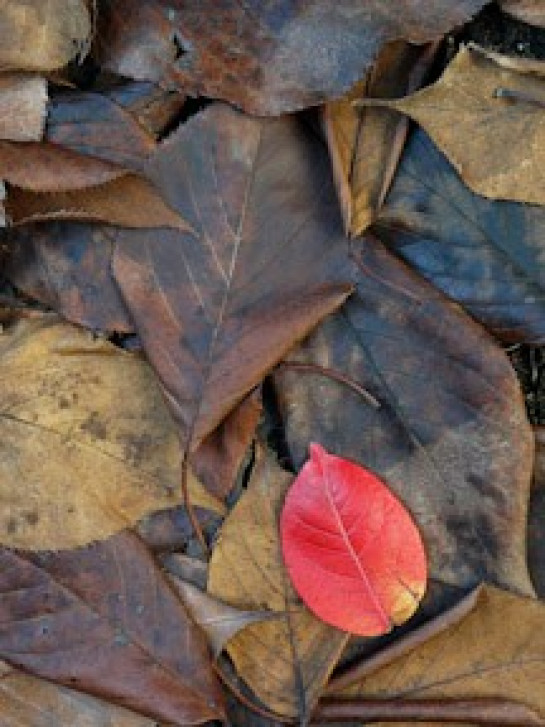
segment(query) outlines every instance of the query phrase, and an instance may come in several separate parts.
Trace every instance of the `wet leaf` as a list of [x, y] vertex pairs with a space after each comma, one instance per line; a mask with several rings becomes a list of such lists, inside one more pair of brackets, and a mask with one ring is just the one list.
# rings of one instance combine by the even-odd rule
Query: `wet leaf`
[[507, 342], [539, 342], [545, 340], [544, 276], [541, 261], [545, 248], [540, 231], [545, 223], [543, 208], [511, 202], [488, 201], [474, 194], [463, 183], [453, 168], [422, 131], [417, 131], [408, 144], [391, 191], [381, 212], [374, 230], [396, 255], [400, 256], [438, 288], [455, 300], [499, 338]]
[[395, 254], [401, 257], [433, 284], [461, 305], [500, 339], [509, 342], [545, 343], [545, 223], [545, 211], [542, 207], [487, 200], [473, 193], [466, 187], [453, 168], [422, 131], [416, 131], [407, 146], [392, 188], [380, 215], [375, 230]]
[[346, 247], [324, 147], [293, 117], [274, 121], [252, 119], [220, 104], [211, 106], [183, 126], [160, 147], [147, 172], [168, 203], [192, 226], [195, 234], [164, 230], [151, 232], [118, 230], [113, 271], [148, 357], [159, 376], [180, 429], [183, 444], [197, 446], [285, 354], [289, 348], [306, 335], [318, 321], [341, 304], [352, 289], [346, 257]]
[[283, 614], [282, 618], [249, 626], [227, 644], [227, 650], [236, 667], [237, 672], [269, 709], [287, 716], [304, 718], [315, 703], [347, 640], [347, 635], [320, 621], [301, 604], [289, 582], [282, 559], [278, 523], [283, 500], [292, 478], [271, 459], [261, 453], [247, 490], [225, 520], [218, 543], [214, 548], [210, 565], [208, 590], [213, 595], [236, 607], [246, 609], [267, 609]]
[[[386, 699], [393, 698], [438, 698], [442, 699], [499, 697], [516, 701], [537, 712], [545, 723], [545, 694], [540, 686], [545, 678], [545, 605], [537, 601], [513, 595], [486, 585], [480, 592], [476, 606], [462, 621], [413, 649], [407, 654], [366, 676], [363, 680], [344, 690], [342, 696], [357, 696]], [[401, 722], [408, 725], [415, 722]]]
[[520, 73], [506, 68], [480, 53], [476, 49], [462, 48], [437, 82], [429, 87], [397, 101], [376, 100], [375, 103], [397, 109], [409, 115], [421, 125], [444, 152], [472, 190], [492, 199], [505, 199], [536, 204], [545, 204], [544, 177], [545, 119], [542, 108], [545, 101], [545, 78], [534, 73]]
[[310, 457], [291, 486], [286, 497], [280, 523], [283, 555], [293, 585], [307, 606], [321, 619], [340, 629], [366, 636], [376, 636], [409, 619], [418, 606], [426, 588], [426, 558], [420, 536], [409, 514], [384, 483], [367, 469], [329, 453], [316, 443], [310, 445]]
[[60, 68], [73, 59], [84, 57], [88, 49], [91, 35], [91, 19], [85, 0], [25, 0], [24, 4], [18, 0], [5, 0], [0, 11], [0, 65], [3, 69], [8, 68], [38, 71], [50, 71]]
[[276, 115], [314, 105], [343, 94], [362, 77], [385, 42], [401, 39], [421, 44], [441, 37], [451, 29], [464, 23], [485, 5], [485, 0], [434, 0], [411, 2], [341, 0], [334, 5], [324, 0], [290, 0], [249, 6], [233, 0], [218, 5], [212, 0], [174, 0], [166, 14], [159, 0], [113, 0], [106, 5], [99, 30], [100, 60], [108, 69], [128, 77], [177, 83], [184, 92], [227, 100], [251, 113]]
[[20, 142], [39, 141], [42, 137], [44, 130], [48, 98], [46, 80], [38, 76], [14, 73], [8, 74], [4, 73], [0, 77], [0, 138]]
[[57, 553], [25, 554], [4, 549], [0, 552], [1, 596], [0, 655], [9, 663], [39, 676], [70, 686], [132, 709], [144, 715], [180, 726], [222, 717], [221, 692], [212, 670], [204, 637], [191, 620], [137, 537], [125, 531], [89, 548]]
[[503, 11], [527, 23], [542, 27], [545, 27], [545, 7], [542, 0], [500, 0], [500, 4]]
[[486, 332], [431, 286], [397, 260], [378, 242], [368, 237], [353, 252], [360, 272], [356, 292], [338, 313], [326, 320], [292, 355], [294, 360], [323, 364], [350, 377], [372, 393], [380, 403], [379, 410], [368, 405], [348, 387], [324, 379], [318, 383], [288, 371], [276, 375], [277, 393], [287, 432], [287, 441], [297, 467], [304, 461], [309, 442], [320, 441], [328, 450], [360, 463], [377, 473], [409, 508], [421, 532], [429, 559], [430, 577], [452, 585], [469, 587], [486, 578], [524, 593], [532, 593], [524, 556], [527, 506], [533, 458], [533, 437], [527, 420], [519, 384], [507, 357]]
[[[0, 406], [0, 494], [4, 506], [0, 520], [0, 541], [8, 546], [37, 550], [70, 548], [106, 537], [134, 523], [148, 513], [180, 504], [181, 456], [176, 428], [165, 407], [161, 393], [149, 366], [137, 355], [127, 353], [85, 331], [57, 321], [48, 319], [22, 322], [0, 338], [0, 376], [3, 382]], [[195, 479], [190, 484], [195, 504], [217, 507]]]

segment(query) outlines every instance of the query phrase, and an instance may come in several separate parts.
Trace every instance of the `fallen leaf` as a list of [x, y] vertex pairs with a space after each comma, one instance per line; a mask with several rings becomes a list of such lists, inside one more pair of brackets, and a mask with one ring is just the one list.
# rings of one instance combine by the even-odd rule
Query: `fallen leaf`
[[[545, 724], [545, 693], [541, 686], [545, 678], [545, 605], [535, 600], [519, 597], [486, 585], [480, 592], [476, 606], [463, 620], [385, 666], [365, 676], [363, 680], [343, 690], [343, 697], [391, 698], [404, 699], [422, 698], [457, 699], [499, 697], [519, 702], [537, 713]], [[403, 725], [414, 725], [412, 721], [403, 721]]]
[[291, 354], [292, 359], [326, 366], [351, 378], [377, 398], [381, 408], [371, 407], [350, 388], [322, 377], [319, 382], [287, 370], [275, 374], [277, 395], [286, 430], [287, 443], [297, 468], [304, 462], [310, 441], [320, 441], [330, 451], [365, 465], [385, 481], [410, 510], [420, 530], [429, 559], [430, 577], [455, 586], [470, 587], [485, 578], [523, 593], [533, 593], [525, 561], [526, 517], [533, 457], [533, 442], [518, 381], [507, 357], [483, 329], [418, 276], [393, 257], [379, 242], [368, 237], [355, 247], [354, 259], [359, 271], [356, 294]]
[[186, 100], [186, 96], [178, 91], [166, 89], [149, 82], [137, 82], [127, 81], [116, 85], [104, 91], [105, 95], [128, 112], [145, 130], [156, 138], [163, 137], [175, 124], [180, 115]]
[[168, 578], [175, 591], [180, 597], [193, 619], [205, 633], [214, 656], [218, 657], [230, 639], [250, 624], [262, 622], [274, 618], [278, 618], [278, 614], [263, 610], [259, 611], [243, 610], [231, 606], [211, 596], [196, 586], [170, 573]]
[[506, 199], [535, 204], [545, 204], [543, 168], [544, 164], [543, 151], [545, 147], [545, 119], [542, 106], [545, 102], [545, 79], [535, 74], [519, 73], [501, 66], [475, 49], [462, 48], [436, 83], [410, 96], [395, 101], [376, 99], [371, 104], [396, 109], [410, 116], [421, 125], [444, 152], [472, 190], [492, 199]]
[[[152, 513], [146, 516], [136, 524], [135, 530], [151, 552], [162, 554], [180, 550], [190, 549], [191, 543], [196, 537], [191, 520], [185, 507], [181, 505]], [[226, 514], [221, 503], [212, 501], [213, 510], [200, 507], [193, 507], [193, 514], [206, 539], [210, 541], [217, 531], [221, 522], [221, 516]], [[190, 472], [189, 477], [189, 492], [202, 489], [201, 484]]]
[[98, 35], [99, 61], [106, 68], [128, 77], [175, 83], [186, 93], [227, 100], [253, 114], [276, 115], [319, 104], [330, 98], [342, 95], [362, 77], [385, 42], [402, 39], [415, 43], [424, 43], [441, 37], [451, 29], [466, 22], [486, 4], [486, 0], [440, 0], [392, 2], [339, 0], [334, 6], [323, 0], [300, 0], [248, 5], [232, 0], [218, 4], [212, 0], [176, 0], [170, 3], [168, 14], [158, 0], [117, 0], [107, 6], [101, 16]]
[[0, 75], [0, 139], [6, 139], [21, 142], [38, 141], [42, 139], [44, 130], [48, 97], [46, 80], [38, 76], [14, 73]]
[[72, 727], [158, 727], [155, 721], [113, 704], [59, 685], [14, 670], [0, 679], [0, 717], [2, 725], [7, 727]]
[[[148, 513], [180, 504], [181, 456], [175, 424], [169, 415], [151, 369], [138, 355], [127, 353], [88, 332], [52, 319], [23, 321], [0, 337], [0, 376], [3, 382], [0, 409], [0, 488], [3, 511], [0, 520], [0, 542], [11, 547], [39, 550], [69, 548], [107, 537], [134, 523]], [[214, 501], [193, 479], [190, 484], [195, 505], [217, 507]]]
[[3, 0], [0, 16], [0, 66], [4, 69], [19, 69], [35, 71], [50, 71], [63, 67], [71, 60], [85, 57], [89, 47], [92, 29], [90, 15], [85, 0], [25, 0], [24, 4], [18, 0]]
[[211, 106], [185, 124], [160, 147], [147, 172], [166, 200], [194, 229], [195, 233], [166, 230], [149, 232], [117, 230], [113, 270], [149, 360], [159, 376], [180, 429], [183, 446], [198, 445], [285, 354], [289, 348], [306, 335], [318, 321], [340, 305], [352, 289], [345, 243], [324, 147], [290, 116], [277, 121], [252, 119], [220, 104]]
[[434, 285], [459, 304], [499, 338], [508, 343], [518, 342], [545, 343], [545, 239], [542, 231], [545, 227], [545, 211], [543, 207], [487, 200], [470, 191], [449, 163], [422, 131], [417, 130], [407, 146], [393, 185], [378, 219], [375, 232], [396, 253]]
[[227, 644], [227, 651], [235, 665], [237, 673], [252, 689], [268, 708], [282, 715], [304, 719], [315, 704], [347, 640], [348, 636], [317, 619], [299, 600], [289, 582], [282, 559], [278, 523], [282, 502], [292, 479], [291, 475], [282, 470], [271, 457], [261, 452], [248, 487], [225, 521], [210, 561], [208, 590], [214, 596], [241, 609], [267, 609], [281, 613], [282, 618], [249, 626]]
[[7, 239], [7, 255], [3, 265], [3, 275], [21, 291], [59, 313], [67, 320], [93, 330], [131, 333], [134, 327], [111, 273], [112, 243], [109, 237], [100, 226], [71, 222], [52, 222], [47, 224], [39, 223], [24, 225], [10, 230]]
[[545, 599], [545, 427], [540, 426], [535, 428], [536, 450], [536, 455], [533, 486], [531, 494], [528, 523], [528, 564], [533, 583], [540, 598]]
[[170, 553], [160, 557], [160, 562], [163, 568], [170, 574], [191, 583], [204, 591], [208, 580], [208, 564], [196, 558], [191, 557], [182, 553]]
[[527, 23], [542, 27], [545, 27], [545, 8], [543, 0], [500, 0], [501, 10]]
[[361, 234], [372, 222], [380, 206], [395, 171], [395, 162], [399, 159], [408, 130], [408, 121], [389, 109], [356, 107], [353, 103], [364, 96], [393, 98], [415, 90], [419, 85], [433, 56], [428, 47], [424, 49], [400, 41], [387, 45], [381, 52], [366, 79], [360, 82], [346, 95], [325, 105], [323, 111], [323, 121], [346, 232], [355, 236]]
[[280, 523], [283, 555], [291, 581], [302, 600], [318, 618], [340, 629], [365, 636], [375, 636], [389, 631], [412, 616], [424, 594], [426, 586], [426, 558], [419, 533], [409, 513], [381, 480], [367, 469], [327, 452], [319, 445], [314, 443], [310, 445], [310, 459], [306, 462], [291, 486], [286, 497]]
[[204, 636], [196, 627], [154, 563], [147, 550], [134, 535], [124, 532], [91, 547], [56, 553], [18, 553], [5, 549], [0, 552], [1, 595], [0, 656], [9, 663], [33, 674], [69, 686], [134, 710], [144, 715], [179, 726], [195, 724], [222, 717], [222, 695], [211, 666]]

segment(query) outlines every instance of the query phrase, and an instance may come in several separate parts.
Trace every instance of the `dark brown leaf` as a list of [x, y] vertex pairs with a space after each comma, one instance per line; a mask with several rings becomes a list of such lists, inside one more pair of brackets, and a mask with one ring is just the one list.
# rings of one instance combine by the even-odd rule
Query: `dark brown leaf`
[[145, 548], [134, 535], [125, 532], [85, 549], [55, 553], [29, 554], [1, 550], [0, 655], [9, 663], [43, 677], [112, 701], [158, 720], [163, 720], [182, 726], [222, 717], [221, 692], [211, 669], [205, 641], [161, 575]]
[[[185, 508], [181, 506], [163, 509], [145, 516], [136, 526], [136, 532], [150, 550], [156, 553], [165, 553], [185, 549], [195, 536], [192, 523]], [[194, 507], [194, 515], [205, 536], [216, 532], [221, 522], [220, 513], [203, 507]]]
[[378, 241], [368, 238], [359, 245], [354, 255], [360, 274], [356, 293], [339, 312], [322, 324], [293, 355], [294, 359], [326, 365], [347, 375], [369, 390], [381, 404], [378, 410], [367, 405], [347, 387], [326, 380], [310, 383], [308, 378], [289, 372], [277, 374], [278, 394], [287, 429], [287, 439], [297, 467], [306, 459], [309, 441], [318, 441], [335, 453], [361, 463], [382, 477], [412, 512], [422, 533], [430, 562], [430, 576], [451, 585], [470, 586], [486, 578], [524, 593], [532, 593], [524, 556], [527, 505], [533, 458], [533, 437], [526, 417], [519, 384], [506, 356], [481, 327], [390, 254]]
[[0, 138], [20, 142], [39, 141], [42, 137], [45, 124], [46, 110], [48, 98], [46, 80], [38, 76], [11, 73], [0, 76]]
[[399, 38], [420, 44], [441, 37], [449, 30], [464, 23], [486, 4], [486, 0], [430, 0], [424, 1], [374, 0], [340, 0], [334, 4], [324, 0], [278, 0], [266, 3], [251, 3], [229, 0], [220, 4], [211, 0], [173, 0], [167, 13], [159, 0], [111, 0], [106, 5], [99, 29], [100, 59], [109, 70], [134, 78], [169, 81], [178, 84], [184, 92], [228, 100], [252, 113], [276, 115], [320, 103], [345, 92], [362, 77], [385, 42]]
[[164, 89], [152, 83], [146, 82], [125, 82], [103, 91], [107, 96], [133, 116], [142, 127], [156, 138], [160, 137], [172, 126], [182, 110], [186, 99], [185, 95], [174, 90]]
[[451, 165], [422, 131], [416, 131], [407, 147], [389, 195], [378, 219], [377, 234], [389, 244], [390, 248], [432, 283], [457, 302], [501, 339], [507, 342], [545, 342], [545, 208], [511, 202], [489, 201], [475, 194], [467, 188]]
[[528, 523], [528, 564], [533, 583], [540, 598], [545, 599], [545, 427], [541, 426], [535, 429], [536, 445], [536, 457], [534, 475], [534, 481], [530, 501], [530, 507]]
[[192, 119], [160, 147], [147, 172], [168, 203], [194, 228], [195, 234], [164, 230], [152, 232], [117, 230], [114, 273], [149, 358], [161, 380], [180, 428], [183, 443], [197, 446], [285, 354], [289, 348], [304, 337], [318, 321], [340, 305], [352, 289], [342, 229], [324, 147], [293, 118], [272, 121], [252, 119], [218, 103]]

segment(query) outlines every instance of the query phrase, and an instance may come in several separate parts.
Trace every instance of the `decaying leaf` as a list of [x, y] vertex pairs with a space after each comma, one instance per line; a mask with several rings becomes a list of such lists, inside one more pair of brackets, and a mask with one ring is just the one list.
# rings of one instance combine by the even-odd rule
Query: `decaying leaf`
[[[535, 711], [545, 724], [545, 692], [541, 687], [545, 678], [545, 604], [514, 595], [486, 585], [480, 592], [476, 606], [461, 622], [425, 642], [386, 666], [366, 675], [363, 680], [343, 690], [342, 696], [390, 699], [437, 698], [446, 699], [480, 697], [499, 697], [516, 701]], [[408, 726], [413, 721], [401, 723]]]
[[208, 589], [211, 594], [241, 609], [268, 609], [282, 614], [283, 618], [248, 626], [227, 644], [227, 650], [235, 665], [238, 674], [270, 709], [284, 715], [305, 717], [313, 707], [347, 640], [347, 635], [334, 629], [315, 617], [301, 604], [289, 582], [282, 559], [278, 522], [283, 499], [292, 478], [269, 457], [261, 454], [247, 490], [225, 520], [218, 543], [214, 548], [210, 564]]
[[528, 564], [533, 583], [540, 598], [545, 599], [545, 427], [541, 426], [535, 429], [536, 447], [536, 453], [533, 488], [531, 493], [528, 523]]
[[22, 3], [18, 0], [3, 0], [0, 9], [0, 66], [4, 69], [19, 69], [35, 71], [50, 71], [60, 68], [73, 59], [84, 57], [89, 47], [91, 32], [91, 20], [86, 0], [26, 0]]
[[534, 73], [517, 72], [504, 67], [474, 49], [462, 48], [435, 84], [398, 101], [374, 100], [373, 104], [394, 108], [410, 116], [421, 125], [444, 152], [469, 186], [476, 192], [492, 199], [505, 199], [536, 204], [545, 204], [545, 178], [543, 170], [545, 163], [545, 117], [542, 110], [545, 99], [545, 78]]
[[419, 533], [409, 513], [383, 482], [371, 472], [356, 464], [327, 452], [319, 444], [311, 443], [310, 458], [304, 465], [287, 493], [280, 522], [283, 555], [292, 583], [307, 606], [321, 619], [340, 629], [365, 636], [373, 636], [387, 632], [410, 618], [417, 608], [426, 588], [426, 557]]
[[100, 60], [108, 69], [133, 78], [169, 81], [178, 84], [184, 92], [227, 100], [251, 113], [276, 115], [314, 105], [343, 94], [363, 76], [385, 42], [401, 39], [420, 44], [437, 39], [453, 28], [463, 24], [486, 4], [486, 0], [409, 0], [366, 0], [340, 0], [333, 5], [327, 0], [290, 0], [250, 4], [229, 0], [219, 5], [213, 0], [172, 0], [166, 13], [160, 0], [116, 0], [105, 4], [99, 29]]
[[[180, 500], [181, 457], [176, 428], [164, 405], [160, 390], [149, 367], [139, 356], [125, 352], [85, 331], [54, 320], [23, 321], [0, 337], [0, 376], [3, 382], [0, 406], [0, 489], [3, 508], [0, 517], [0, 542], [13, 547], [37, 550], [70, 548], [106, 537], [134, 523], [148, 513], [178, 504]], [[195, 504], [217, 507], [195, 479], [189, 483]]]
[[42, 137], [44, 130], [48, 97], [46, 80], [38, 76], [12, 73], [0, 75], [0, 139], [6, 139], [20, 142], [39, 141]]
[[5, 727], [89, 727], [157, 727], [157, 723], [149, 718], [89, 695], [13, 670], [0, 678], [0, 723]]
[[545, 27], [545, 6], [542, 0], [500, 0], [500, 4], [503, 11], [527, 23], [542, 27]]
[[0, 658], [29, 672], [122, 705], [148, 716], [180, 727], [222, 717], [222, 694], [211, 667], [204, 635], [196, 627], [137, 537], [125, 531], [89, 548], [55, 553], [16, 553], [7, 549], [0, 550]]
[[293, 360], [322, 364], [346, 375], [371, 392], [380, 403], [379, 409], [370, 406], [349, 388], [323, 378], [319, 382], [287, 370], [276, 375], [277, 393], [287, 432], [287, 440], [297, 468], [303, 463], [310, 441], [319, 441], [330, 451], [360, 463], [377, 473], [409, 508], [422, 534], [429, 560], [430, 577], [455, 585], [469, 587], [486, 578], [523, 593], [532, 593], [525, 560], [526, 517], [533, 458], [533, 436], [527, 420], [519, 384], [507, 357], [485, 331], [431, 286], [393, 257], [379, 242], [368, 237], [353, 251], [360, 272], [356, 292], [341, 310], [319, 326], [306, 342], [292, 353]]
[[396, 253], [434, 285], [453, 299], [504, 342], [544, 343], [545, 336], [545, 208], [520, 203], [486, 200], [469, 190], [446, 159], [421, 130], [417, 130], [408, 144], [389, 195], [379, 216], [375, 232]]
[[320, 319], [342, 304], [351, 289], [351, 274], [347, 264], [346, 248], [325, 149], [293, 116], [272, 121], [247, 117], [219, 103], [198, 114], [164, 142], [151, 162], [147, 173], [169, 204], [196, 232], [165, 230], [151, 232], [118, 230], [113, 272], [149, 359], [160, 378], [181, 432], [182, 443], [196, 448], [297, 341], [302, 339]]
[[428, 47], [424, 49], [402, 42], [396, 42], [386, 46], [381, 52], [366, 79], [360, 82], [346, 95], [325, 105], [323, 117], [327, 141], [332, 161], [333, 171], [346, 231], [354, 235], [359, 235], [371, 224], [385, 196], [395, 171], [396, 163], [401, 154], [408, 129], [408, 121], [391, 110], [357, 107], [353, 104], [364, 96], [392, 98], [415, 90], [419, 85], [433, 56]]

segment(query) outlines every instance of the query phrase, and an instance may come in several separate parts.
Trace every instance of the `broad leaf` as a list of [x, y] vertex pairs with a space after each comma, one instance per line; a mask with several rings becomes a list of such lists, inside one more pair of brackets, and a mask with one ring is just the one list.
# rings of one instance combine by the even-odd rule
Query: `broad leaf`
[[545, 211], [543, 207], [487, 200], [471, 192], [462, 181], [454, 169], [422, 131], [417, 131], [408, 144], [393, 185], [377, 223], [376, 232], [395, 252], [432, 283], [461, 305], [500, 339], [507, 342], [545, 342]]
[[305, 603], [318, 617], [340, 629], [366, 636], [374, 636], [389, 631], [393, 626], [404, 622], [414, 613], [424, 593], [426, 585], [426, 558], [420, 536], [409, 514], [384, 483], [367, 470], [353, 463], [330, 454], [317, 444], [310, 444], [310, 458], [302, 468], [287, 494], [281, 518], [282, 551], [292, 583]]
[[364, 75], [385, 42], [398, 39], [421, 43], [440, 38], [451, 29], [464, 23], [486, 4], [486, 0], [402, 0], [340, 0], [333, 5], [326, 0], [288, 0], [251, 4], [230, 0], [219, 5], [213, 0], [173, 0], [166, 13], [161, 0], [109, 0], [105, 5], [99, 30], [100, 61], [109, 69], [128, 77], [176, 82], [184, 92], [227, 100], [251, 113], [276, 115], [320, 103], [345, 92]]
[[287, 371], [276, 375], [277, 391], [287, 430], [287, 441], [297, 467], [303, 463], [310, 441], [319, 441], [330, 451], [365, 465], [384, 479], [412, 513], [421, 532], [429, 559], [430, 577], [458, 586], [470, 586], [485, 578], [526, 593], [532, 593], [525, 560], [526, 515], [533, 459], [533, 436], [527, 420], [518, 381], [505, 354], [479, 325], [396, 259], [377, 241], [365, 238], [354, 255], [360, 271], [356, 292], [339, 313], [326, 320], [292, 356], [293, 360], [316, 363], [346, 375], [371, 392], [381, 405], [376, 410], [349, 387], [323, 378], [319, 381]]
[[284, 471], [270, 458], [261, 454], [247, 490], [226, 519], [210, 563], [208, 591], [213, 595], [239, 608], [267, 609], [280, 613], [282, 618], [248, 626], [227, 644], [227, 650], [236, 667], [237, 673], [253, 690], [269, 709], [287, 716], [305, 718], [316, 702], [347, 641], [348, 636], [320, 621], [301, 604], [289, 582], [282, 558], [278, 525], [281, 506], [292, 476]]
[[44, 130], [48, 97], [46, 80], [38, 76], [14, 73], [10, 74], [4, 73], [0, 78], [0, 139], [5, 139], [22, 142], [39, 141], [42, 137]]
[[137, 537], [128, 533], [122, 533], [89, 548], [57, 553], [25, 554], [3, 549], [0, 553], [0, 656], [9, 663], [32, 673], [120, 704], [150, 717], [180, 726], [203, 722], [222, 717], [222, 694], [211, 667], [204, 636], [193, 623]]
[[147, 172], [166, 200], [193, 228], [194, 233], [163, 230], [150, 232], [118, 230], [113, 271], [149, 359], [158, 374], [180, 428], [183, 444], [197, 446], [286, 353], [324, 317], [342, 303], [351, 290], [351, 272], [347, 266], [346, 247], [324, 147], [293, 118], [265, 121], [247, 117], [223, 105], [210, 106], [162, 143]]

